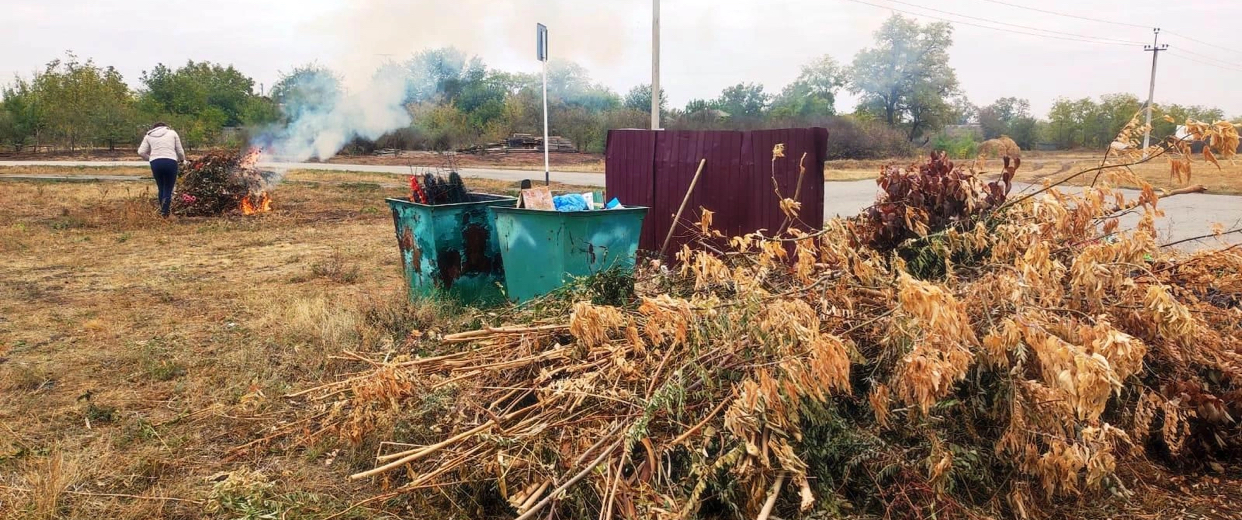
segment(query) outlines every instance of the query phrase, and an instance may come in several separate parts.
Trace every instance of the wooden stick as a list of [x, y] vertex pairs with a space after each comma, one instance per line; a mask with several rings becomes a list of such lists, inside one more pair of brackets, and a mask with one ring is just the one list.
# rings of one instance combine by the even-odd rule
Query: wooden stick
[[527, 511], [550, 485], [551, 481], [546, 480], [530, 494], [517, 509], [519, 513]]
[[517, 518], [516, 520], [530, 520], [534, 515], [545, 507], [560, 493], [584, 478], [608, 456], [616, 449], [620, 446], [624, 439], [620, 439], [615, 442], [607, 449], [600, 453], [600, 455], [569, 480], [555, 489], [542, 500], [533, 506], [528, 511]]
[[705, 165], [705, 157], [699, 164], [696, 173], [691, 182], [680, 206], [675, 216], [661, 248], [658, 257], [663, 258], [677, 224], [680, 220], [683, 212], [686, 206]]
[[[420, 448], [377, 457], [377, 461], [381, 462], [400, 458], [392, 463], [363, 472], [351, 475], [350, 479], [355, 480], [376, 474], [386, 472], [429, 455], [449, 445], [499, 425], [495, 420], [489, 420], [484, 424], [453, 436], [439, 443]], [[500, 419], [512, 419], [537, 407], [542, 403], [536, 403], [506, 416]]]
[[805, 160], [808, 154], [805, 151], [800, 160], [800, 169], [798, 177], [795, 191], [794, 196], [795, 201], [799, 200], [802, 183], [805, 173], [806, 173]]
[[[353, 382], [374, 376], [374, 372], [368, 372], [350, 378], [321, 385], [285, 395], [284, 398], [293, 398], [318, 391], [347, 385]], [[471, 353], [468, 351], [432, 357], [421, 358], [392, 365], [396, 367], [408, 367], [429, 362], [461, 357]]]
[[490, 327], [483, 329], [453, 334], [444, 337], [443, 341], [447, 343], [452, 343], [472, 341], [489, 337], [495, 335], [517, 334], [535, 332], [542, 332], [559, 330], [568, 328], [567, 324], [558, 324], [556, 325], [547, 325], [527, 327], [506, 327], [494, 328]]
[[757, 520], [768, 520], [786, 478], [786, 473], [782, 472], [778, 477], [772, 488], [766, 501], [757, 518]]
[[726, 405], [731, 402], [729, 399], [722, 400], [712, 411], [710, 411], [704, 419], [694, 426], [684, 432], [668, 444], [666, 449], [670, 449], [687, 439], [699, 430], [718, 414], [724, 407]]
[[496, 425], [495, 421], [490, 420], [481, 425], [451, 437], [439, 443], [416, 449], [376, 457], [378, 461], [383, 462], [397, 459], [401, 459], [396, 462], [362, 473], [351, 475], [350, 479], [360, 479], [373, 473], [381, 473], [424, 457], [446, 446], [487, 430]]

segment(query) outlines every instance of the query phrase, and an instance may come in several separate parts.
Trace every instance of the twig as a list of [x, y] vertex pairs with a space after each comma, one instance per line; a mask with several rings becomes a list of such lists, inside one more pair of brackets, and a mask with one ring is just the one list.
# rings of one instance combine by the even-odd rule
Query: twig
[[677, 223], [681, 220], [681, 216], [703, 170], [706, 160], [704, 157], [700, 162], [695, 174], [689, 186], [681, 204], [673, 219], [673, 223], [668, 232], [659, 253], [659, 258], [663, 258], [670, 242]]
[[1197, 236], [1163, 244], [1159, 247], [1165, 248], [1177, 245], [1183, 243], [1193, 241], [1239, 233], [1242, 233], [1242, 228], [1236, 228], [1231, 230], [1219, 233], [1215, 233]]
[[773, 509], [787, 475], [786, 473], [782, 472], [774, 483], [761, 511], [756, 518], [756, 520], [767, 520], [769, 517]]
[[[500, 424], [494, 420], [490, 420], [481, 425], [453, 436], [438, 443], [424, 447], [376, 457], [378, 461], [382, 462], [397, 459], [396, 461], [367, 471], [350, 475], [350, 479], [355, 480], [388, 471], [422, 458], [456, 442], [477, 434]], [[526, 412], [538, 404], [536, 404], [509, 415], [505, 419], [512, 418], [518, 414]]]
[[609, 433], [603, 436], [594, 444], [577, 457], [573, 464], [576, 466], [582, 463], [589, 454], [603, 444], [620, 430], [620, 426], [618, 425], [613, 427]]
[[721, 411], [731, 401], [726, 399], [721, 401], [713, 410], [708, 413], [706, 417], [698, 423], [674, 439], [667, 445], [666, 449], [670, 449], [680, 443], [687, 439], [703, 427]]
[[[374, 372], [368, 372], [350, 378], [321, 385], [285, 395], [284, 398], [293, 398], [315, 392], [348, 385], [353, 382], [368, 378], [373, 376]], [[451, 354], [417, 359], [396, 364], [392, 366], [402, 368], [430, 362], [465, 356], [473, 352], [468, 351], [464, 351]]]
[[621, 445], [624, 439], [619, 439], [597, 457], [569, 480], [552, 491], [542, 500], [533, 506], [528, 511], [517, 518], [516, 520], [528, 520], [545, 507], [560, 493], [584, 478], [608, 456]]
[[230, 461], [243, 453], [250, 447], [273, 439], [287, 434], [298, 426], [327, 415], [328, 413], [324, 412], [303, 420], [296, 421], [278, 429], [273, 433], [264, 437], [230, 449], [227, 456], [224, 461]]
[[1117, 165], [1096, 167], [1080, 171], [1065, 178], [1042, 188], [1015, 200], [1007, 202], [996, 210], [996, 212], [1009, 208], [1063, 184], [1088, 173], [1105, 170], [1111, 168], [1127, 167], [1142, 164], [1150, 161], [1165, 154], [1163, 150], [1161, 153], [1155, 154], [1135, 162]]
[[[801, 157], [799, 164], [800, 168], [796, 183], [795, 192], [793, 198], [794, 201], [799, 201], [802, 184], [803, 179], [806, 173], [805, 160], [808, 154], [804, 152]], [[792, 218], [786, 214], [786, 218], [779, 229], [781, 233], [791, 224]], [[777, 194], [779, 197], [779, 192]]]

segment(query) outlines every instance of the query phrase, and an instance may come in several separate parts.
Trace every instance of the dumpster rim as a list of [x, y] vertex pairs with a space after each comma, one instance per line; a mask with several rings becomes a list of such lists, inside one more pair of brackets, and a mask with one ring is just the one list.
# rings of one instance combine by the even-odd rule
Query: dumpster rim
[[596, 210], [563, 212], [554, 210], [546, 210], [526, 208], [506, 207], [491, 207], [491, 209], [499, 213], [532, 214], [571, 215], [595, 215], [613, 213], [619, 213], [648, 212], [651, 208], [642, 206], [628, 206], [623, 208], [615, 209]]
[[431, 209], [440, 208], [450, 208], [471, 205], [498, 203], [517, 202], [517, 197], [480, 192], [467, 192], [471, 195], [485, 195], [496, 198], [490, 200], [466, 202], [446, 204], [425, 204], [411, 201], [407, 199], [391, 197], [386, 197], [384, 200], [390, 204], [394, 203], [398, 203], [415, 207], [422, 207]]

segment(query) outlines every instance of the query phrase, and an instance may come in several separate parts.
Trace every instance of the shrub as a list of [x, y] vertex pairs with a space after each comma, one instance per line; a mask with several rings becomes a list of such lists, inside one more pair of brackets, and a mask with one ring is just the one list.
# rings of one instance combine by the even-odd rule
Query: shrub
[[964, 135], [951, 138], [943, 134], [939, 134], [932, 143], [933, 150], [945, 152], [951, 159], [963, 159], [976, 157], [978, 150], [978, 143], [970, 136]]
[[878, 122], [870, 121], [862, 121], [849, 117], [830, 117], [823, 124], [829, 131], [826, 159], [832, 160], [841, 159], [880, 159], [913, 155], [913, 147], [902, 132]]

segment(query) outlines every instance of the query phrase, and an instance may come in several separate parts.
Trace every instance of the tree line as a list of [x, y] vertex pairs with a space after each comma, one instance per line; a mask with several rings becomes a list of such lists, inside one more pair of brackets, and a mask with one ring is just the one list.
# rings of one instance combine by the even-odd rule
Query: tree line
[[[777, 92], [768, 92], [762, 84], [744, 82], [724, 88], [716, 98], [691, 100], [682, 108], [661, 103], [663, 125], [669, 129], [751, 129], [793, 126], [826, 126], [832, 131], [829, 158], [873, 158], [905, 155], [921, 145], [943, 146], [946, 125], [965, 125], [982, 130], [970, 140], [1010, 136], [1024, 149], [1105, 146], [1143, 105], [1135, 95], [1122, 93], [1075, 100], [1058, 98], [1044, 120], [1031, 114], [1029, 100], [1006, 97], [980, 107], [967, 100], [949, 63], [953, 26], [945, 23], [923, 23], [895, 14], [874, 34], [875, 42], [844, 66], [827, 54], [801, 66], [797, 79]], [[245, 130], [280, 124], [334, 101], [345, 89], [339, 76], [325, 67], [310, 63], [287, 72], [269, 92], [255, 92], [255, 81], [230, 65], [190, 61], [176, 69], [160, 63], [142, 74], [135, 89], [115, 69], [69, 53], [27, 78], [17, 77], [0, 91], [0, 142], [13, 151], [135, 146], [151, 123], [163, 120], [178, 130], [189, 148], [222, 145], [245, 138]], [[542, 87], [539, 75], [490, 69], [482, 60], [450, 47], [420, 51], [405, 61], [386, 64], [382, 69], [399, 72], [405, 81], [405, 105], [412, 123], [373, 140], [355, 140], [350, 147], [357, 151], [385, 148], [446, 150], [505, 139], [512, 134], [542, 132]], [[651, 86], [639, 85], [622, 94], [593, 81], [585, 67], [562, 61], [549, 64], [548, 83], [550, 132], [571, 139], [584, 151], [602, 151], [608, 128], [645, 128], [649, 120]], [[1177, 119], [1223, 120], [1223, 111], [1211, 107], [1171, 105], [1162, 110]], [[847, 90], [861, 99], [851, 112], [839, 111], [836, 97]], [[1172, 134], [1173, 126], [1158, 119], [1155, 134]]]

